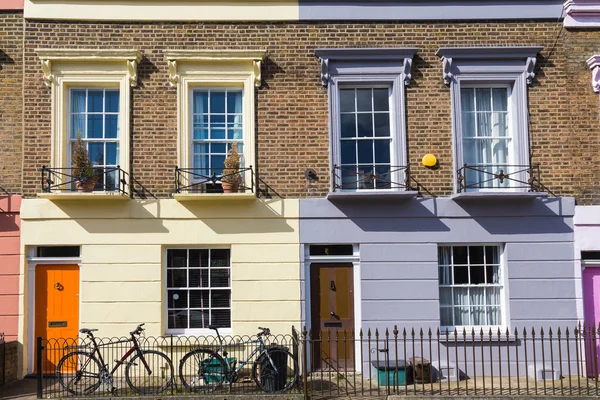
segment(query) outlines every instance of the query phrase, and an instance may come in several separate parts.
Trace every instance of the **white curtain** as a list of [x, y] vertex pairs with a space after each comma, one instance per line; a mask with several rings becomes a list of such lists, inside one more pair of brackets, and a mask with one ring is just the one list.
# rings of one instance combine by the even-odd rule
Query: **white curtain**
[[71, 120], [72, 124], [71, 128], [70, 137], [71, 139], [75, 139], [78, 133], [81, 133], [83, 139], [86, 137], [86, 120], [85, 116], [86, 106], [86, 90], [71, 90], [71, 98], [72, 116]]

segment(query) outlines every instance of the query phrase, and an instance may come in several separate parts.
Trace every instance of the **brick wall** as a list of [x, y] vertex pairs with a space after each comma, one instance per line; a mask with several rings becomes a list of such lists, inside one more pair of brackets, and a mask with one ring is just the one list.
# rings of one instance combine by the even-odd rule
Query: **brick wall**
[[[585, 110], [580, 110], [583, 129], [573, 123], [572, 101], [579, 101], [572, 87], [573, 81], [565, 67], [566, 59], [564, 47], [566, 34], [560, 22], [506, 22], [410, 23], [400, 24], [376, 22], [367, 24], [324, 23], [320, 24], [290, 23], [219, 24], [153, 23], [85, 23], [28, 21], [26, 29], [25, 72], [26, 112], [24, 192], [27, 197], [39, 191], [39, 167], [50, 162], [50, 90], [43, 85], [41, 69], [35, 48], [134, 48], [143, 52], [144, 57], [139, 66], [139, 86], [132, 91], [132, 147], [133, 171], [137, 179], [155, 194], [164, 197], [173, 191], [173, 168], [176, 164], [176, 89], [169, 87], [165, 51], [176, 49], [265, 48], [270, 53], [263, 67], [263, 84], [257, 91], [257, 159], [261, 178], [285, 197], [323, 196], [329, 186], [329, 151], [327, 89], [320, 84], [320, 65], [313, 52], [316, 48], [339, 47], [418, 47], [419, 51], [413, 64], [413, 82], [406, 92], [407, 123], [409, 162], [414, 165], [414, 177], [430, 192], [439, 196], [451, 195], [453, 184], [450, 90], [442, 81], [441, 60], [434, 53], [441, 46], [544, 46], [538, 60], [537, 79], [529, 88], [531, 149], [533, 162], [542, 163], [542, 181], [558, 195], [578, 195], [584, 202], [593, 200], [587, 193], [599, 185], [593, 174], [572, 157], [582, 152], [593, 153], [592, 127], [585, 123]], [[440, 168], [434, 171], [424, 169], [420, 164], [421, 156], [430, 152], [439, 156]], [[314, 167], [321, 180], [311, 189], [307, 188], [303, 171]], [[574, 184], [573, 175], [580, 180]]]
[[21, 12], [0, 12], [0, 187], [11, 193], [21, 193], [21, 168], [22, 164], [23, 100], [22, 92], [23, 86], [23, 65], [22, 61], [23, 55], [23, 17]]

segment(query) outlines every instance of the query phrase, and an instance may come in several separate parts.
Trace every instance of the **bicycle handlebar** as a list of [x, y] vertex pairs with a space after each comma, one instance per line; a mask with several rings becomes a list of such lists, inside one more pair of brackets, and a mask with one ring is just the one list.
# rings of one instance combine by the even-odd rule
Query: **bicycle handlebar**
[[131, 336], [136, 335], [140, 335], [144, 330], [144, 328], [142, 328], [145, 324], [146, 323], [142, 323], [138, 325], [134, 331], [130, 332], [130, 334]]
[[269, 336], [271, 333], [269, 328], [265, 328], [259, 327], [257, 328], [261, 330], [262, 331], [258, 333], [257, 336]]

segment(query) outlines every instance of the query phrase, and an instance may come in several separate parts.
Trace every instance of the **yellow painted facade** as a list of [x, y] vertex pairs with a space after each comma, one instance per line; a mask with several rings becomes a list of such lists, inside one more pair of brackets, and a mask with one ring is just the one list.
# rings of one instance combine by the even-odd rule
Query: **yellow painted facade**
[[[22, 226], [22, 310], [30, 310], [34, 300], [29, 281], [35, 279], [35, 257], [31, 257], [35, 247], [56, 245], [81, 246], [80, 279], [80, 327], [99, 329], [98, 336], [123, 336], [139, 323], [145, 322], [148, 336], [164, 335], [166, 331], [165, 276], [166, 248], [231, 248], [232, 320], [231, 333], [236, 335], [255, 334], [258, 326], [267, 326], [276, 334], [290, 334], [292, 325], [300, 327], [300, 261], [298, 223], [299, 200], [259, 200], [248, 202], [217, 204], [202, 202], [179, 202], [173, 199], [153, 200], [106, 201], [25, 199], [21, 210]], [[29, 352], [33, 349], [31, 331], [33, 313], [20, 315], [23, 322], [19, 339], [24, 344], [25, 372], [31, 372]]]
[[79, 1], [76, 5], [66, 1], [60, 2], [41, 0], [25, 0], [24, 9], [25, 17], [33, 19], [50, 19], [55, 20], [70, 19], [126, 21], [226, 21], [299, 20], [299, 9], [298, 0], [231, 0], [227, 1], [209, 0], [175, 0], [169, 1], [147, 0], [119, 0], [111, 1], [110, 7], [106, 7], [106, 2], [99, 0], [89, 0]]

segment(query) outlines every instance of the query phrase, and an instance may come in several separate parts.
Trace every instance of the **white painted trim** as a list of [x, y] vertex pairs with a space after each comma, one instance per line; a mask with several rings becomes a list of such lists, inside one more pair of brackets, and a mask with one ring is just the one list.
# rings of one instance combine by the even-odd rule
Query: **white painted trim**
[[564, 22], [564, 26], [568, 28], [596, 28], [600, 27], [600, 1], [596, 0], [566, 0], [563, 5], [565, 13]]
[[[31, 374], [34, 370], [34, 364], [36, 347], [35, 326], [35, 272], [38, 265], [66, 264], [73, 265], [79, 265], [80, 269], [79, 286], [79, 302], [80, 302], [78, 319], [79, 325], [82, 319], [81, 310], [81, 298], [82, 290], [81, 281], [81, 257], [67, 257], [63, 258], [57, 257], [48, 258], [32, 257], [27, 257], [26, 261], [28, 273], [28, 280], [26, 285], [27, 289], [27, 297], [29, 305], [27, 314], [28, 328], [27, 332], [28, 352], [26, 374]], [[34, 250], [35, 246], [29, 249], [31, 254]]]
[[[342, 263], [352, 264], [353, 268], [354, 302], [354, 317], [355, 321], [354, 328], [355, 336], [360, 331], [362, 322], [362, 311], [361, 274], [360, 261], [356, 256], [338, 257], [332, 257], [328, 259], [322, 256], [315, 257], [311, 257], [308, 253], [310, 245], [304, 244], [305, 253], [304, 261], [305, 301], [305, 327], [307, 332], [310, 332], [312, 326], [311, 303], [311, 289], [310, 285], [311, 277], [311, 264]], [[357, 340], [355, 343], [355, 372], [362, 372], [361, 343]], [[311, 353], [307, 351], [307, 365], [310, 370]], [[359, 245], [354, 245], [355, 255]]]
[[591, 69], [592, 73], [592, 87], [595, 93], [600, 93], [600, 55], [592, 55], [587, 61], [587, 66]]

